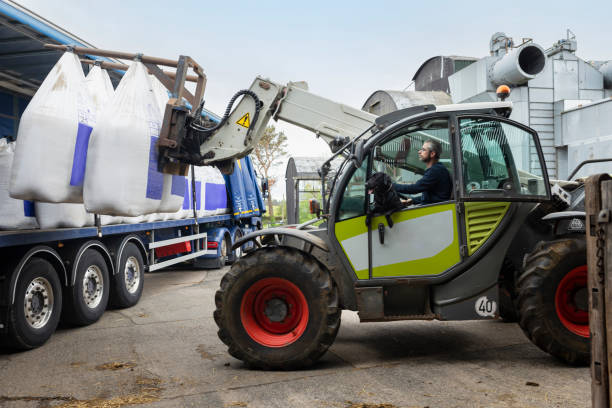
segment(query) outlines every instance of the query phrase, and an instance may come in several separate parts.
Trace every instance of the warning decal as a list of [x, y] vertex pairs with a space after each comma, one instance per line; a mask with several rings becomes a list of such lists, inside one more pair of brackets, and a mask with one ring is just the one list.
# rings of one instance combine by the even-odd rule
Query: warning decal
[[240, 118], [236, 123], [241, 126], [248, 128], [250, 127], [250, 115], [248, 111], [247, 113]]

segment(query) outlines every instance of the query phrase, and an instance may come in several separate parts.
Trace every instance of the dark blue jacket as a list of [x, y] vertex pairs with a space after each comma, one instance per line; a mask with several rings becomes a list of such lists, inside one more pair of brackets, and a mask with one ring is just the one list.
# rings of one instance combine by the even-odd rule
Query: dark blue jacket
[[415, 204], [428, 204], [450, 200], [451, 195], [452, 185], [451, 177], [447, 169], [441, 163], [436, 163], [426, 170], [422, 178], [413, 184], [394, 184], [395, 189], [399, 193], [411, 194], [422, 193], [421, 198], [415, 197], [412, 202]]

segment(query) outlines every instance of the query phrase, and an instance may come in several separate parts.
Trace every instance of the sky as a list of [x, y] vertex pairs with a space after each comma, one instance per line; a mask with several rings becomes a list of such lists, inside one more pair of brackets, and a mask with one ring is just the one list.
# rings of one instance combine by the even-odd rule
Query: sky
[[[612, 1], [514, 1], [510, 2], [470, 1], [330, 1], [293, 2], [289, 1], [204, 1], [114, 0], [96, 1], [74, 0], [16, 0], [20, 4], [97, 47], [175, 59], [180, 55], [190, 55], [204, 68], [209, 82], [205, 93], [206, 108], [221, 115], [234, 92], [249, 87], [258, 74], [278, 83], [307, 80], [311, 92], [360, 109], [368, 97], [377, 90], [402, 90], [409, 85], [415, 72], [424, 61], [436, 55], [457, 55], [479, 57], [487, 55], [490, 36], [497, 31], [504, 32], [520, 44], [522, 38], [531, 38], [546, 49], [566, 35], [566, 28], [574, 33], [578, 42], [577, 55], [586, 60], [612, 60]], [[328, 156], [330, 151], [325, 143], [310, 133], [294, 126], [278, 122], [273, 125], [287, 134], [289, 156]], [[285, 185], [281, 188], [273, 190], [273, 198], [282, 198]], [[274, 172], [283, 179], [286, 160]]]

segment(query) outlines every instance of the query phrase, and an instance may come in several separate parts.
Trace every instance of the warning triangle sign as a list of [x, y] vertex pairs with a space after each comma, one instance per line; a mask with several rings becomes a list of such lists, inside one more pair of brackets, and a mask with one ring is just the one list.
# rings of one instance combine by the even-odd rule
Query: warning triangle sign
[[248, 128], [250, 127], [250, 115], [248, 111], [247, 113], [240, 118], [236, 123], [241, 126]]

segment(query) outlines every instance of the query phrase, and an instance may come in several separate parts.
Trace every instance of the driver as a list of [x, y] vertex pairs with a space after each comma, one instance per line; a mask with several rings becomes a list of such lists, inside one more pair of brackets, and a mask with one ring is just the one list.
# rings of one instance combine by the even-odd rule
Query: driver
[[401, 200], [405, 205], [416, 204], [430, 204], [449, 200], [451, 196], [452, 184], [451, 178], [448, 170], [438, 161], [442, 152], [442, 145], [436, 140], [428, 139], [423, 143], [422, 148], [418, 150], [419, 159], [426, 164], [427, 168], [422, 178], [413, 184], [400, 184], [394, 183], [393, 185], [398, 193], [412, 194], [421, 193], [421, 197], [416, 197]]

